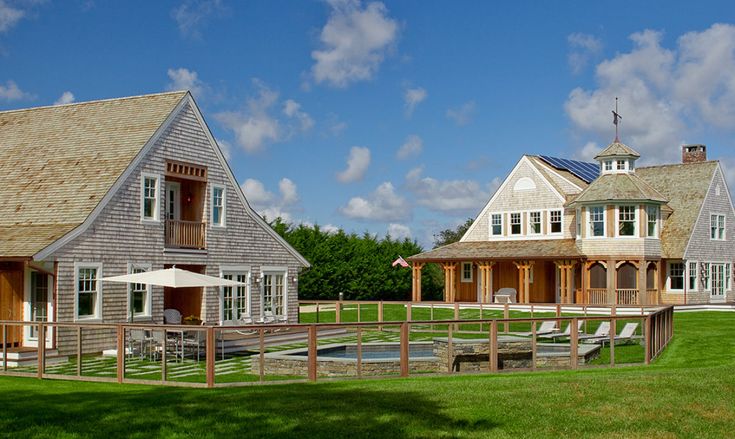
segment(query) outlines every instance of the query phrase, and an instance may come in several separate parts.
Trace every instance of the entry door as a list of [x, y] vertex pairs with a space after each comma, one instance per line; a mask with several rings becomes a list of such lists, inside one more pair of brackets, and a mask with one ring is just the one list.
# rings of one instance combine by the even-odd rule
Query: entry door
[[181, 209], [180, 184], [177, 182], [166, 182], [166, 219], [173, 220], [180, 220], [181, 216]]
[[724, 301], [725, 275], [724, 264], [711, 264], [711, 274], [712, 278], [711, 283], [711, 301]]
[[[23, 320], [23, 270], [15, 271], [0, 271], [0, 320]], [[22, 341], [23, 332], [21, 327], [8, 326], [7, 342], [9, 347], [20, 346]], [[0, 347], [3, 341], [0, 337]]]
[[[52, 311], [51, 295], [51, 278], [49, 275], [35, 271], [30, 271], [30, 285], [28, 295], [28, 320], [36, 322], [48, 322]], [[38, 340], [38, 328], [32, 325], [27, 328], [27, 333], [23, 344], [30, 347], [37, 346]], [[48, 328], [46, 335], [46, 344], [49, 348], [53, 333], [53, 328]]]

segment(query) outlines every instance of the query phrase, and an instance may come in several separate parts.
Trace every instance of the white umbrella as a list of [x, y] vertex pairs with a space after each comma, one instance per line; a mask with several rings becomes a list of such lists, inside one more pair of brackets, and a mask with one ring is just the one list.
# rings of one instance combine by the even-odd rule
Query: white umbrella
[[143, 284], [176, 288], [193, 287], [239, 286], [246, 285], [246, 283], [220, 278], [192, 272], [174, 267], [166, 269], [102, 278], [102, 281]]

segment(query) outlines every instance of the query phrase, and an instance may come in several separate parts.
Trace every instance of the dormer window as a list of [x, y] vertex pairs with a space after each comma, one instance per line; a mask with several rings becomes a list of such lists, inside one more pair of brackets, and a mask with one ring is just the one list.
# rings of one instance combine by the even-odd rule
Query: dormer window
[[612, 171], [613, 166], [612, 163], [614, 163], [610, 160], [608, 160], [604, 162], [604, 171]]
[[625, 160], [617, 160], [617, 170], [625, 170]]

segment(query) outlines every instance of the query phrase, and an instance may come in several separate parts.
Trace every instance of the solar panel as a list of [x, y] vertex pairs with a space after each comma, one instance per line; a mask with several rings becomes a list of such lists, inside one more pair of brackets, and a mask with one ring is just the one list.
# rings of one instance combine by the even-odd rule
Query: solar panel
[[566, 159], [540, 155], [539, 157], [544, 161], [557, 169], [567, 171], [578, 177], [588, 183], [590, 183], [598, 177], [600, 172], [599, 168], [599, 164]]

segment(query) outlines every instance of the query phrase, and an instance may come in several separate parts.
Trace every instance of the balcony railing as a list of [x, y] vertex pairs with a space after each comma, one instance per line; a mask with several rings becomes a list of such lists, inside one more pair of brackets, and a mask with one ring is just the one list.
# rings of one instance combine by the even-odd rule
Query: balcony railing
[[589, 304], [607, 304], [608, 300], [607, 299], [607, 290], [604, 288], [590, 288], [586, 291], [588, 295], [586, 303]]
[[639, 304], [638, 289], [617, 289], [617, 304], [624, 305], [635, 305]]
[[206, 249], [205, 234], [205, 223], [201, 222], [174, 220], [166, 220], [165, 231], [165, 246], [171, 248], [196, 249]]

